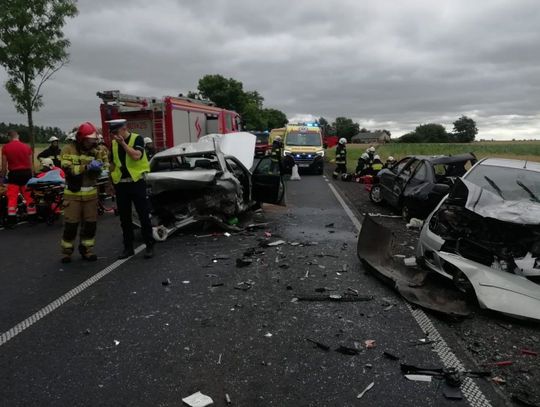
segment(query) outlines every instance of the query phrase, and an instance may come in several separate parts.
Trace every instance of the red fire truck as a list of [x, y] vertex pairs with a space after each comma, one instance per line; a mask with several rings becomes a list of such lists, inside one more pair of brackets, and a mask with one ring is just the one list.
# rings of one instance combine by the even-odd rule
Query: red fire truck
[[176, 97], [167, 96], [160, 98], [138, 96], [123, 94], [116, 90], [99, 92], [96, 95], [102, 100], [100, 107], [103, 135], [108, 144], [110, 139], [106, 120], [125, 118], [129, 129], [144, 137], [150, 137], [154, 142], [156, 150], [162, 150], [186, 142], [195, 142], [203, 135], [215, 133], [224, 134], [242, 130], [239, 113], [215, 107], [211, 101], [203, 101], [180, 96]]

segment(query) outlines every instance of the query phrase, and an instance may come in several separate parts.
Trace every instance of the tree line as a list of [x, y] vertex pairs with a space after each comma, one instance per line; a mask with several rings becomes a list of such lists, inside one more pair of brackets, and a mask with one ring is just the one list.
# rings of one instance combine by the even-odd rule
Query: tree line
[[415, 130], [404, 135], [399, 138], [398, 141], [404, 143], [469, 143], [474, 141], [478, 131], [474, 120], [466, 116], [461, 116], [460, 118], [453, 122], [453, 131], [449, 133], [443, 125], [434, 123], [422, 124], [417, 126]]
[[278, 109], [263, 107], [264, 97], [257, 91], [252, 91], [244, 90], [242, 82], [232, 78], [227, 78], [218, 74], [208, 74], [199, 79], [198, 84], [197, 91], [189, 91], [187, 97], [198, 99], [207, 99], [213, 102], [220, 108], [236, 111], [241, 116], [243, 123], [243, 128], [247, 130], [258, 130], [262, 131], [282, 127], [288, 123], [287, 115]]
[[[30, 142], [30, 128], [26, 125], [0, 122], [0, 144], [5, 144], [8, 140], [8, 131], [13, 130], [18, 132], [22, 141], [26, 142]], [[40, 143], [46, 143], [49, 138], [53, 136], [62, 139], [65, 135], [61, 129], [57, 127], [34, 126], [33, 130], [35, 142]]]

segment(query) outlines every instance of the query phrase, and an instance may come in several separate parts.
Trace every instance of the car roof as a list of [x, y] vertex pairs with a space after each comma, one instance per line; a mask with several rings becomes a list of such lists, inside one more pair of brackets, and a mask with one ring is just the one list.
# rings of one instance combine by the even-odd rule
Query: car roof
[[440, 164], [450, 164], [459, 162], [463, 162], [471, 160], [476, 160], [476, 156], [472, 153], [464, 153], [466, 154], [451, 155], [447, 156], [443, 155], [430, 156], [426, 155], [416, 155], [405, 157], [407, 158], [411, 158], [428, 161], [433, 165]]
[[479, 165], [490, 166], [494, 166], [507, 168], [520, 169], [526, 169], [531, 171], [540, 172], [540, 163], [526, 160], [505, 159], [501, 158], [486, 158], [479, 163]]

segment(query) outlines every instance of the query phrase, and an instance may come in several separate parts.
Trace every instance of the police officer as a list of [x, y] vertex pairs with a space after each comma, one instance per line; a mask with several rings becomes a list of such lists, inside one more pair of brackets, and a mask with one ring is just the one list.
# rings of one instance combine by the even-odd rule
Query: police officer
[[150, 171], [149, 163], [144, 146], [144, 140], [142, 136], [131, 132], [127, 129], [126, 120], [122, 119], [107, 121], [112, 138], [111, 155], [112, 159], [111, 168], [111, 177], [115, 188], [117, 204], [123, 235], [124, 250], [118, 258], [123, 259], [134, 255], [134, 236], [132, 220], [132, 205], [134, 206], [139, 218], [143, 238], [146, 245], [144, 257], [149, 258], [153, 257], [154, 240], [152, 234], [152, 228], [146, 193], [146, 184], [142, 175]]
[[333, 174], [333, 179], [337, 178], [339, 174], [344, 174], [347, 172], [346, 161], [346, 146], [347, 140], [344, 138], [340, 138], [337, 146], [336, 147], [336, 168]]
[[95, 243], [95, 236], [97, 225], [97, 204], [98, 196], [96, 182], [104, 164], [108, 162], [108, 157], [99, 153], [97, 149], [97, 135], [95, 126], [88, 121], [80, 125], [77, 130], [75, 143], [69, 143], [61, 150], [61, 167], [66, 177], [66, 184], [63, 197], [64, 219], [64, 228], [61, 245], [63, 255], [62, 262], [67, 263], [71, 262], [71, 256], [74, 250], [74, 243], [80, 223], [80, 232], [79, 251], [83, 259], [90, 261], [96, 261], [97, 257], [93, 250]]
[[271, 167], [270, 171], [273, 173], [281, 173], [281, 168], [282, 162], [281, 162], [283, 155], [283, 145], [281, 136], [276, 136], [274, 139], [272, 144], [270, 157], [271, 159]]
[[55, 166], [60, 167], [61, 164], [60, 159], [61, 150], [59, 146], [59, 139], [55, 136], [53, 136], [48, 139], [50, 146], [37, 155], [37, 159], [47, 158], [51, 158]]

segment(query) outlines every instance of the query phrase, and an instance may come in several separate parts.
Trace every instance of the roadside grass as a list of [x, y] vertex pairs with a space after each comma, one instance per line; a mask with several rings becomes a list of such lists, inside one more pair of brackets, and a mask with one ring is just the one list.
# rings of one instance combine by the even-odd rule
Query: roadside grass
[[[409, 155], [453, 155], [472, 152], [479, 158], [490, 157], [517, 159], [540, 162], [540, 141], [529, 141], [527, 142], [491, 142], [457, 143], [390, 143], [378, 145], [374, 145], [383, 162], [391, 155], [397, 160]], [[355, 170], [357, 161], [361, 154], [373, 144], [347, 144], [347, 166], [349, 173]], [[326, 150], [326, 160], [332, 162], [335, 160], [335, 147]]]

